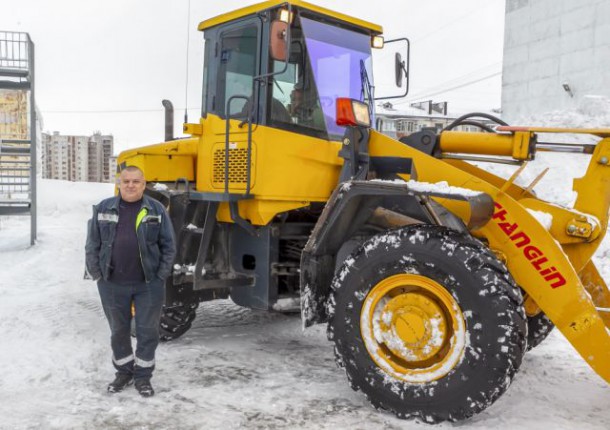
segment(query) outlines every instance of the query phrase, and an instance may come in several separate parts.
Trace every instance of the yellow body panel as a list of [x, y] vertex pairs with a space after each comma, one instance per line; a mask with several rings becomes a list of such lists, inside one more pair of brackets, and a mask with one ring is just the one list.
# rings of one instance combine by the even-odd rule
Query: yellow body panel
[[174, 181], [178, 178], [184, 178], [190, 181], [195, 181], [195, 170], [197, 155], [197, 139], [193, 138], [178, 140], [138, 148], [122, 152], [117, 159], [117, 163], [120, 167], [123, 163], [136, 166], [142, 169], [145, 175], [146, 181]]
[[[304, 201], [281, 201], [252, 199], [238, 202], [238, 209], [241, 217], [248, 220], [255, 225], [267, 225], [277, 214], [308, 206], [310, 202]], [[230, 214], [229, 207], [227, 203], [220, 204], [217, 216], [217, 220], [223, 222], [233, 222]]]
[[[525, 199], [519, 199], [519, 203], [528, 209], [546, 213], [552, 215], [552, 224], [550, 230], [552, 236], [562, 245], [575, 244], [583, 244], [583, 242], [587, 242], [595, 240], [601, 232], [599, 224], [594, 222], [589, 223], [586, 216], [577, 214], [572, 210], [533, 198], [527, 198]], [[577, 225], [586, 230], [581, 234], [568, 234], [568, 227], [571, 225]], [[577, 271], [581, 269], [582, 265], [576, 267]], [[588, 261], [590, 255], [585, 257]]]
[[270, 0], [229, 12], [209, 19], [201, 22], [198, 27], [198, 30], [202, 31], [208, 28], [261, 12], [284, 4], [290, 4], [294, 7], [298, 7], [319, 13], [363, 28], [368, 30], [373, 34], [382, 34], [382, 27], [378, 25], [315, 5], [304, 1], [298, 0], [285, 1], [281, 0]]
[[[252, 138], [250, 192], [254, 197], [239, 202], [239, 213], [255, 225], [266, 225], [276, 214], [307, 205], [311, 202], [325, 202], [336, 186], [343, 161], [337, 155], [341, 144], [268, 127], [257, 126], [253, 129]], [[197, 163], [197, 191], [223, 193], [225, 172], [225, 137], [226, 121], [210, 113], [202, 122], [202, 134], [199, 140], [199, 157]], [[247, 157], [247, 126], [239, 127], [240, 121], [231, 121], [229, 145], [229, 193], [245, 195], [247, 179], [246, 163]], [[224, 221], [231, 220], [227, 210], [221, 205], [218, 219]]]

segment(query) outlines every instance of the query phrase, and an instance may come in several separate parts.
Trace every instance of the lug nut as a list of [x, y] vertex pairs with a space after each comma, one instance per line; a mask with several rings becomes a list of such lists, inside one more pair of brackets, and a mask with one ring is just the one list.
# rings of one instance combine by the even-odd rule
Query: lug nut
[[607, 165], [609, 160], [608, 161], [608, 157], [604, 156], [602, 156], [599, 161], [601, 165], [602, 164]]

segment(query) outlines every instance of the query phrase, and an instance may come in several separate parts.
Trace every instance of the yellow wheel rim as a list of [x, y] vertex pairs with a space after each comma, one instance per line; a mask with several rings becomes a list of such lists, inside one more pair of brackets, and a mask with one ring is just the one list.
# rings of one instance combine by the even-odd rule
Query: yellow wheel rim
[[427, 277], [411, 274], [399, 274], [384, 279], [373, 287], [364, 300], [360, 321], [361, 333], [369, 355], [378, 366], [395, 377], [404, 381], [415, 383], [430, 382], [440, 379], [451, 371], [462, 359], [466, 344], [466, 338], [464, 318], [458, 303], [444, 287]]

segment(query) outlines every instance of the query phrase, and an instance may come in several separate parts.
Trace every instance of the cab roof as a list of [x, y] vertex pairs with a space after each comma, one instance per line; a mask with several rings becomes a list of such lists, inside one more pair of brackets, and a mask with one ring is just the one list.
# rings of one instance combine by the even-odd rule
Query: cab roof
[[383, 32], [381, 26], [353, 17], [337, 12], [300, 0], [270, 0], [259, 3], [232, 11], [203, 21], [198, 25], [198, 30], [202, 31], [208, 28], [231, 21], [263, 11], [274, 8], [283, 4], [289, 4], [293, 7], [304, 9], [337, 19], [367, 30], [372, 34], [380, 34]]

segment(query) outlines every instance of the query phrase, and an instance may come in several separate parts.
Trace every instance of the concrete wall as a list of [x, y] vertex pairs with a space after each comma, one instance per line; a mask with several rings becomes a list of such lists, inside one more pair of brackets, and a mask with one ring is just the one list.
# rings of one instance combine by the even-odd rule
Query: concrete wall
[[[575, 107], [584, 95], [601, 95], [610, 97], [610, 0], [506, 0], [506, 17], [504, 51], [502, 104], [503, 118], [511, 122], [530, 115], [554, 110]], [[564, 83], [568, 85], [572, 94], [563, 88]]]

